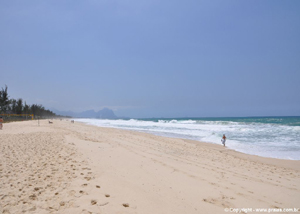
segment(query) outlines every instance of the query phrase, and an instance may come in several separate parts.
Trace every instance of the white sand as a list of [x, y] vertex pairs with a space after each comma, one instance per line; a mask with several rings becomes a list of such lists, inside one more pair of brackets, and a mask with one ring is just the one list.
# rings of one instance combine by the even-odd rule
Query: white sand
[[69, 121], [54, 120], [52, 125], [45, 121], [40, 121], [40, 126], [34, 121], [4, 124], [3, 130], [0, 131], [0, 213], [108, 213], [169, 214], [218, 213], [225, 213], [224, 208], [300, 208], [300, 161], [292, 161], [264, 158], [239, 153], [225, 148], [221, 146], [179, 139], [166, 138], [143, 133], [114, 129], [93, 127], [77, 123], [73, 124]]

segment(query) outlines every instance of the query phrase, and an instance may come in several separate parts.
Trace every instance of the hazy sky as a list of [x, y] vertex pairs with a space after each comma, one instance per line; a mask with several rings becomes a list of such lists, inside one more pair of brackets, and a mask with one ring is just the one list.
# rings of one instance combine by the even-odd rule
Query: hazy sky
[[80, 111], [93, 109], [97, 111], [105, 107], [113, 109], [117, 116], [140, 117], [229, 116], [261, 116], [300, 115], [300, 0], [189, 0], [185, 1], [167, 0], [39, 0], [0, 0], [0, 88], [7, 85], [10, 98], [22, 98], [30, 104], [37, 103], [51, 109]]

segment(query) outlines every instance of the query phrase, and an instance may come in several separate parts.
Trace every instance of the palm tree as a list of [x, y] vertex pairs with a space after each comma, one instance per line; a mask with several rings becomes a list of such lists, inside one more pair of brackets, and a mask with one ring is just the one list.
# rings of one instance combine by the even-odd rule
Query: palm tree
[[11, 99], [10, 102], [11, 106], [10, 104], [10, 109], [12, 113], [16, 113], [17, 111], [17, 100], [13, 99]]
[[[26, 104], [26, 100], [23, 108], [23, 113], [28, 114], [30, 114], [29, 107], [30, 106]], [[27, 115], [26, 118], [27, 120]]]
[[16, 107], [16, 113], [18, 114], [22, 114], [23, 110], [23, 100], [20, 98], [19, 98], [16, 103], [17, 104]]
[[1, 92], [0, 90], [0, 113], [6, 113], [7, 109], [8, 111], [9, 105], [9, 101], [8, 97], [9, 98], [7, 90], [8, 90], [8, 88], [5, 84], [5, 89], [2, 88]]

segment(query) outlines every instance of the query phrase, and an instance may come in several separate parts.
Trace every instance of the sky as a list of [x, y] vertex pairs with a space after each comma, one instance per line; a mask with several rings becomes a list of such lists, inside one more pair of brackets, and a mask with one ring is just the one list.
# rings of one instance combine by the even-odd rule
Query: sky
[[10, 98], [21, 98], [29, 104], [41, 104], [50, 109], [79, 112], [93, 109], [97, 111], [105, 107], [112, 109], [117, 116], [137, 118], [154, 117], [204, 117], [257, 116], [300, 116], [300, 0], [206, 0], [189, 0], [185, 1], [169, 0], [160, 1], [156, 0], [37, 0], [0, 0], [0, 88], [7, 86]]

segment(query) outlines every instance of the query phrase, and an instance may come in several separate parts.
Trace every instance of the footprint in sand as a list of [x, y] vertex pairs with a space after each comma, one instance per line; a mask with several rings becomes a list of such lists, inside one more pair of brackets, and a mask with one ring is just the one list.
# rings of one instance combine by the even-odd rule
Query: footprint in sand
[[31, 195], [28, 197], [32, 200], [36, 200], [37, 198], [38, 197], [34, 194], [32, 195]]
[[91, 204], [93, 205], [97, 204], [97, 201], [95, 200], [91, 200]]
[[88, 195], [88, 193], [82, 190], [81, 190], [78, 192], [82, 195]]

